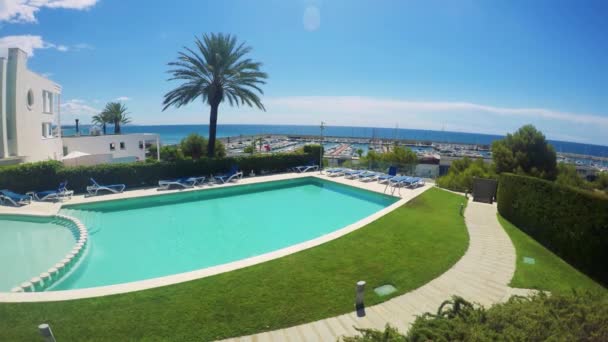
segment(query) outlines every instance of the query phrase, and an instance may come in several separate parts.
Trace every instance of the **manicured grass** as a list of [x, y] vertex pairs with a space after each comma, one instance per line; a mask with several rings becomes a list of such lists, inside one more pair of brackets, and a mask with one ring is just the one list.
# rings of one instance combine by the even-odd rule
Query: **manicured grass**
[[450, 268], [464, 253], [468, 244], [468, 236], [463, 218], [457, 213], [464, 197], [437, 189], [430, 189], [416, 199], [361, 229], [341, 238], [314, 248], [259, 265], [207, 278], [170, 286], [126, 294], [72, 301], [41, 303], [0, 304], [0, 341], [37, 340], [37, 324], [44, 322], [50, 323], [59, 341], [81, 341], [88, 340], [111, 341], [142, 340], [201, 341], [243, 335], [300, 324], [344, 313], [353, 310], [355, 283], [359, 280], [367, 281], [366, 302], [369, 306], [391, 297], [379, 298], [372, 289], [383, 284], [393, 284], [398, 290], [397, 295], [421, 286]]
[[[568, 293], [574, 290], [587, 290], [604, 292], [607, 290], [587, 276], [580, 272], [501, 216], [498, 214], [498, 219], [505, 230], [510, 237], [515, 247], [517, 256], [516, 271], [510, 285], [519, 288], [529, 288], [550, 291], [554, 293]], [[534, 258], [534, 264], [524, 263], [524, 257]]]

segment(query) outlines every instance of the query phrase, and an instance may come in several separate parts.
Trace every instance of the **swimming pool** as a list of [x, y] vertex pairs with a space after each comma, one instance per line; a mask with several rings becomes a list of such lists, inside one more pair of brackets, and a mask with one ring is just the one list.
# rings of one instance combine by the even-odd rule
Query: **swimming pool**
[[0, 215], [0, 292], [8, 292], [14, 287], [35, 277], [46, 271], [65, 256], [73, 247], [77, 240], [69, 226], [70, 222], [55, 218], [9, 215]]
[[274, 251], [330, 233], [368, 216], [396, 202], [396, 198], [312, 177], [225, 187], [188, 192], [66, 206], [59, 213], [77, 218], [88, 227], [89, 235], [89, 247], [80, 264], [69, 276], [55, 285], [51, 290], [79, 289], [125, 283], [181, 273], [224, 264]]

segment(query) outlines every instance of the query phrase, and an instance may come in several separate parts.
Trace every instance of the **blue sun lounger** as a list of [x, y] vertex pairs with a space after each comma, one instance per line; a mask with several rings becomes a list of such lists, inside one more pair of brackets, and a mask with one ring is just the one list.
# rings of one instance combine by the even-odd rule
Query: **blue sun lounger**
[[26, 195], [32, 196], [32, 198], [38, 201], [57, 200], [69, 199], [73, 196], [74, 191], [66, 189], [69, 182], [65, 181], [59, 184], [57, 190], [52, 190], [36, 192], [28, 192]]
[[238, 170], [237, 166], [233, 165], [228, 173], [221, 175], [211, 176], [215, 183], [219, 183], [223, 184], [231, 182], [233, 180], [237, 180], [242, 178], [243, 174], [242, 172]]
[[96, 182], [93, 178], [90, 178], [92, 185], [86, 187], [86, 191], [90, 194], [89, 195], [93, 196], [97, 195], [99, 191], [107, 191], [113, 193], [121, 193], [125, 190], [126, 186], [125, 184], [100, 185], [100, 184]]
[[318, 171], [319, 166], [315, 164], [315, 162], [311, 160], [309, 163], [309, 164], [301, 166], [294, 167], [294, 170], [300, 173], [304, 173], [310, 170], [316, 171], [317, 169]]
[[335, 177], [340, 176], [344, 174], [344, 172], [349, 171], [349, 169], [343, 168], [331, 168], [333, 169], [329, 169], [325, 170], [326, 174], [330, 177]]
[[388, 170], [387, 174], [384, 174], [377, 177], [378, 182], [382, 184], [384, 183], [388, 183], [388, 181], [397, 176], [397, 168], [394, 166], [390, 166]]
[[32, 196], [19, 194], [5, 189], [4, 190], [0, 190], [0, 203], [9, 203], [15, 206], [19, 206], [24, 205], [31, 203], [31, 197]]
[[345, 172], [344, 173], [345, 178], [350, 179], [354, 179], [358, 177], [358, 176], [366, 171], [363, 170], [349, 170]]
[[357, 178], [362, 182], [367, 182], [375, 180], [381, 175], [383, 175], [381, 173], [370, 171], [366, 171], [360, 174], [359, 174]]
[[172, 186], [176, 186], [184, 188], [191, 188], [195, 186], [200, 185], [205, 181], [205, 176], [199, 177], [188, 177], [166, 180], [159, 180], [159, 190], [167, 190]]

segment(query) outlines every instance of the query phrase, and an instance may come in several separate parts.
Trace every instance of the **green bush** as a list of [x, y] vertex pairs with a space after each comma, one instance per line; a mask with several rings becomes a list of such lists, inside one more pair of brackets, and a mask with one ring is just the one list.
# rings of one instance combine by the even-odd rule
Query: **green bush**
[[447, 175], [438, 178], [436, 182], [439, 187], [461, 192], [472, 191], [473, 183], [473, 178], [485, 178], [496, 179], [497, 177], [493, 169], [493, 166], [484, 162], [484, 160], [480, 158], [473, 161], [470, 158], [466, 157], [460, 160], [455, 160], [452, 164]]
[[131, 187], [156, 186], [159, 179], [215, 174], [227, 172], [232, 165], [237, 165], [246, 175], [253, 170], [257, 175], [263, 171], [270, 173], [282, 172], [299, 165], [304, 165], [310, 161], [312, 155], [299, 153], [260, 155], [230, 158], [208, 158], [204, 157], [198, 160], [177, 160], [173, 162], [144, 162], [116, 164], [106, 164], [91, 166], [65, 167], [61, 162], [51, 161], [22, 164], [0, 168], [0, 189], [9, 189], [22, 193], [35, 190], [37, 191], [55, 189], [61, 181], [68, 180], [69, 188], [79, 192], [84, 192], [92, 177], [100, 183], [111, 184], [121, 183]]
[[608, 284], [608, 268], [605, 263], [608, 258], [608, 197], [603, 195], [560, 185], [537, 178], [510, 174], [503, 174], [500, 178], [498, 193], [498, 210], [501, 215], [560, 257], [591, 277], [604, 284]]
[[368, 329], [360, 329], [361, 336], [343, 338], [344, 342], [427, 341], [547, 341], [608, 341], [608, 297], [597, 293], [585, 293], [583, 294], [557, 295], [549, 296], [542, 294], [529, 298], [513, 297], [505, 303], [495, 305], [488, 309], [471, 304], [459, 297], [443, 303], [436, 314], [425, 314], [417, 318], [405, 336], [398, 333], [396, 329], [389, 326], [383, 331]]

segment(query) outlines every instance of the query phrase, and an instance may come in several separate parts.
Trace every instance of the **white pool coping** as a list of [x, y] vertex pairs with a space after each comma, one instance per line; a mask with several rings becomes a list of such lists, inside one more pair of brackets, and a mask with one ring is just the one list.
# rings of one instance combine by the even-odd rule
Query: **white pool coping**
[[[138, 291], [176, 284], [207, 277], [262, 263], [311, 248], [333, 240], [352, 232], [372, 222], [396, 209], [430, 188], [433, 184], [427, 184], [417, 189], [403, 189], [399, 200], [391, 205], [356, 222], [322, 236], [281, 249], [255, 256], [224, 264], [187, 272], [150, 279], [113, 285], [71, 290], [40, 292], [16, 293], [0, 292], [0, 302], [37, 302], [71, 300], [104, 296]], [[384, 193], [386, 186], [376, 182], [366, 183], [355, 180], [348, 180], [343, 177], [331, 178], [316, 172], [311, 172], [304, 174], [298, 174], [294, 173], [244, 178], [237, 183], [202, 187], [182, 190], [157, 191], [156, 188], [140, 189], [125, 192], [121, 194], [114, 194], [95, 197], [76, 196], [70, 201], [63, 204], [70, 205], [121, 199], [152, 196], [178, 192], [201, 191], [221, 187], [225, 187], [310, 177], [314, 177], [379, 193]], [[12, 214], [42, 216], [48, 216], [57, 215], [62, 205], [57, 203], [34, 202], [30, 205], [18, 208], [0, 207], [0, 214]]]

